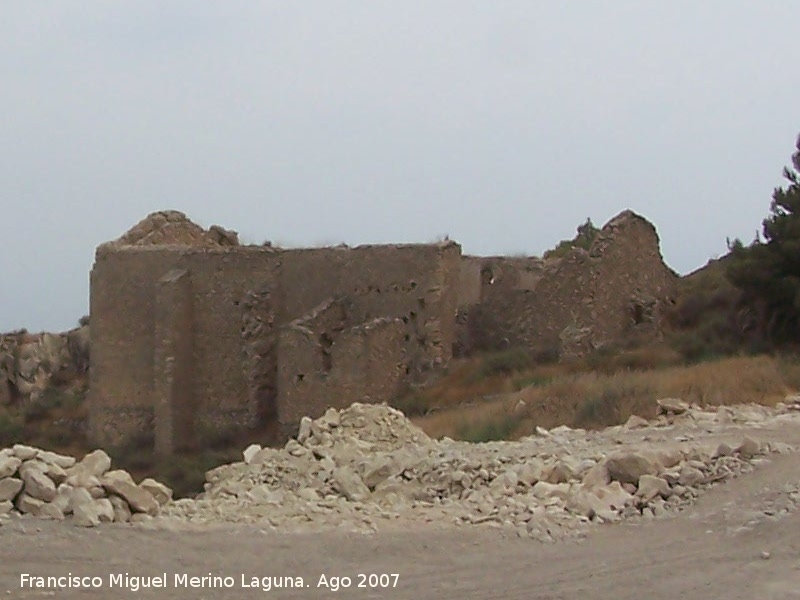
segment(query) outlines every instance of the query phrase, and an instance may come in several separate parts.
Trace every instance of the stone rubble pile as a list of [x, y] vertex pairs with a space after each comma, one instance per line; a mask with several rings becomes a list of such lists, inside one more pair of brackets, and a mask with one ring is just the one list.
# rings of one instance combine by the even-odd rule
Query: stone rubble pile
[[748, 471], [765, 453], [792, 451], [788, 446], [762, 443], [737, 431], [741, 427], [758, 428], [776, 420], [800, 417], [784, 404], [776, 410], [754, 405], [703, 410], [674, 398], [660, 401], [660, 415], [653, 423], [634, 417], [626, 425], [595, 432], [560, 427], [513, 442], [466, 443], [446, 439], [434, 441], [396, 410], [384, 405], [355, 404], [341, 411], [330, 409], [319, 420], [302, 419], [297, 436], [280, 449], [251, 446], [244, 451], [244, 462], [221, 466], [206, 473], [206, 491], [195, 499], [181, 499], [163, 506], [163, 516], [196, 523], [223, 522], [260, 523], [282, 529], [312, 526], [346, 527], [372, 532], [385, 520], [405, 519], [462, 524], [490, 523], [515, 529], [519, 535], [548, 540], [579, 533], [591, 522], [613, 522], [628, 518], [656, 518], [686, 507], [708, 486]]
[[96, 450], [86, 455], [82, 460], [29, 446], [19, 444], [0, 450], [0, 522], [14, 512], [41, 518], [60, 520], [68, 518], [76, 525], [88, 527], [96, 526], [103, 522], [135, 522], [149, 519], [159, 514], [161, 507], [172, 499], [172, 490], [153, 479], [146, 479], [137, 485], [128, 472], [121, 470], [111, 470], [111, 459], [103, 450]]
[[40, 333], [34, 334], [23, 331], [0, 334], [0, 407], [11, 404], [15, 392], [27, 406], [34, 406], [38, 402], [56, 374], [79, 376], [84, 375], [88, 370], [90, 346], [90, 333], [88, 323], [64, 333]]

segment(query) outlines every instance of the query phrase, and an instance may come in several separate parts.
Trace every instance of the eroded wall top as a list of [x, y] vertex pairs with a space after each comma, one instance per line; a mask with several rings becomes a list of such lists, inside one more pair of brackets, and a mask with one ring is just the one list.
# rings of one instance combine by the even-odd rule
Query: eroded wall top
[[239, 245], [238, 234], [234, 231], [227, 230], [217, 225], [213, 225], [207, 230], [193, 222], [183, 212], [172, 210], [153, 212], [138, 223], [117, 239], [104, 244], [99, 248], [112, 249], [128, 246], [142, 246], [159, 245], [201, 247], [222, 247]]

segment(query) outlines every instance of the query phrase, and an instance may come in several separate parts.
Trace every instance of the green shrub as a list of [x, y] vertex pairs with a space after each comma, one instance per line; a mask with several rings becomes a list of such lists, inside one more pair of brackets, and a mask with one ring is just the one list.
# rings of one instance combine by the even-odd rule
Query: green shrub
[[412, 391], [398, 398], [391, 403], [393, 407], [401, 411], [407, 416], [420, 416], [428, 413], [431, 408], [429, 399], [423, 394], [417, 391]]
[[534, 365], [534, 361], [528, 352], [520, 347], [508, 350], [487, 354], [483, 356], [480, 365], [471, 378], [473, 382], [482, 379], [498, 375], [507, 375], [530, 368]]
[[620, 419], [620, 403], [621, 397], [616, 391], [608, 389], [602, 392], [600, 396], [592, 397], [585, 399], [575, 416], [574, 427], [595, 429], [618, 424]]
[[457, 436], [460, 440], [476, 443], [509, 439], [514, 430], [518, 424], [518, 419], [512, 415], [506, 415], [487, 421], [476, 423], [466, 423], [461, 425], [458, 430]]
[[24, 417], [20, 414], [8, 411], [0, 414], [0, 447], [7, 447], [19, 442], [23, 441], [24, 425]]

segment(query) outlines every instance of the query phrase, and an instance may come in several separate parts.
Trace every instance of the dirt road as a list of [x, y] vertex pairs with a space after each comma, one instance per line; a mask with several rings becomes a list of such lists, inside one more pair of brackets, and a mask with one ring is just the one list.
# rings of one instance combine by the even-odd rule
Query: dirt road
[[[595, 527], [585, 539], [546, 544], [517, 537], [513, 532], [481, 527], [454, 528], [419, 524], [402, 524], [374, 535], [329, 532], [321, 533], [279, 534], [252, 527], [228, 526], [191, 531], [150, 530], [112, 525], [86, 531], [67, 524], [20, 518], [0, 527], [0, 596], [12, 598], [330, 598], [530, 598], [553, 599], [587, 598], [642, 599], [678, 598], [701, 599], [800, 599], [800, 511], [781, 514], [793, 489], [800, 483], [800, 453], [772, 455], [753, 472], [709, 490], [689, 510], [661, 519]], [[40, 589], [21, 586], [22, 573], [31, 577], [64, 576], [70, 573], [79, 579], [95, 576], [98, 587]], [[144, 578], [166, 574], [165, 588], [132, 590], [137, 580], [124, 580], [124, 574]], [[303, 588], [264, 589], [282, 577], [302, 578]], [[187, 588], [190, 577], [216, 576], [218, 587]], [[797, 444], [800, 431], [771, 432], [769, 437]]]

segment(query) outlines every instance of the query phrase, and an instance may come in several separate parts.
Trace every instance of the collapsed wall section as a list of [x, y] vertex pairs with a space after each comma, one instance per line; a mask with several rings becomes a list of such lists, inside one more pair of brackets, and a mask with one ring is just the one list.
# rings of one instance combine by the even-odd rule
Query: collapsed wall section
[[464, 335], [474, 349], [487, 350], [522, 347], [551, 355], [556, 352], [564, 356], [584, 353], [600, 346], [634, 336], [659, 337], [664, 308], [675, 294], [678, 275], [665, 264], [659, 250], [659, 240], [654, 226], [644, 218], [630, 211], [625, 211], [604, 225], [588, 251], [575, 247], [560, 259], [544, 261], [536, 277], [529, 275], [528, 283], [503, 284], [509, 279], [505, 269], [501, 269], [499, 283], [494, 271], [486, 271], [492, 262], [487, 261], [482, 271], [481, 302], [470, 308]]
[[400, 318], [410, 326], [410, 336], [415, 343], [413, 355], [409, 357], [409, 364], [413, 365], [411, 376], [420, 376], [424, 372], [445, 364], [450, 360], [455, 339], [455, 317], [457, 298], [454, 285], [459, 275], [460, 246], [452, 242], [428, 245], [390, 245], [289, 250], [281, 252], [280, 288], [283, 297], [282, 322], [288, 323], [301, 318], [329, 297], [346, 297], [349, 301], [349, 322], [355, 324], [383, 317]]
[[400, 318], [378, 318], [357, 326], [347, 328], [335, 333], [329, 344], [324, 339], [325, 334], [311, 328], [299, 320], [284, 327], [280, 330], [278, 381], [279, 394], [278, 417], [283, 430], [292, 431], [303, 416], [319, 417], [328, 407], [343, 408], [356, 401], [377, 403], [390, 401], [400, 391], [407, 374], [405, 370], [406, 357], [404, 340], [407, 326]]
[[193, 355], [195, 365], [193, 383], [198, 409], [196, 420], [197, 435], [205, 437], [220, 435], [231, 429], [259, 426], [258, 418], [274, 413], [274, 384], [276, 367], [274, 357], [277, 292], [277, 275], [280, 263], [278, 251], [260, 247], [240, 247], [227, 251], [193, 251], [188, 254], [186, 263], [192, 277], [194, 321], [193, 333], [194, 343]]

